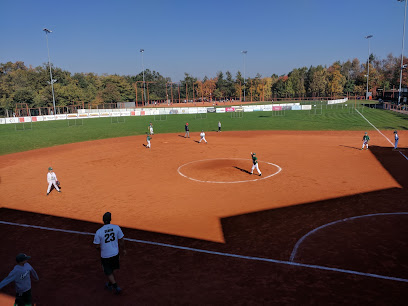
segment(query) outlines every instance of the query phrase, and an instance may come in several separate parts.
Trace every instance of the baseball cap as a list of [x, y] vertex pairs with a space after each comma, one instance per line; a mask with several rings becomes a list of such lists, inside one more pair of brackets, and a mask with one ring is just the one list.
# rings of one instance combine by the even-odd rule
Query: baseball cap
[[25, 255], [27, 254], [21, 253], [19, 253], [16, 257], [17, 264], [18, 263], [20, 263], [31, 258], [32, 257]]
[[48, 170], [53, 170], [53, 168], [51, 167], [49, 167]]
[[103, 220], [104, 222], [107, 221], [111, 221], [111, 213], [110, 212], [106, 212], [103, 216]]
[[189, 125], [187, 122], [186, 125]]

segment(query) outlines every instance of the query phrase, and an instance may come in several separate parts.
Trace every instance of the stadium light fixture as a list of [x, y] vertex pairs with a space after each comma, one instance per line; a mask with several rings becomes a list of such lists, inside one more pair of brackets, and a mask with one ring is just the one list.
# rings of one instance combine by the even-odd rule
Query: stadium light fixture
[[369, 35], [364, 37], [368, 40], [368, 52], [367, 69], [367, 82], [366, 97], [366, 101], [368, 98], [368, 93], [369, 87], [368, 89], [369, 83], [369, 67], [370, 51], [370, 41], [369, 39], [373, 37], [373, 35]]
[[406, 17], [407, 1], [405, 0], [398, 0], [396, 1], [401, 2], [405, 1], [404, 19], [403, 26], [402, 46], [401, 56], [401, 60], [400, 79], [399, 85], [398, 100], [398, 105], [400, 105], [402, 85], [402, 72], [406, 67], [407, 66], [403, 64], [403, 61], [404, 45], [405, 31]]
[[143, 91], [144, 101], [144, 105], [146, 105], [146, 95], [145, 82], [144, 69], [143, 54], [145, 50], [144, 49], [140, 49], [140, 52], [142, 56], [142, 66], [143, 82]]
[[245, 77], [246, 63], [246, 57], [247, 51], [245, 50], [240, 52], [243, 54], [244, 68], [244, 102], [246, 101], [245, 97], [246, 81], [245, 83], [246, 75]]
[[53, 79], [52, 74], [51, 64], [50, 59], [50, 55], [48, 41], [48, 34], [53, 32], [45, 27], [43, 30], [45, 32], [46, 36], [47, 47], [48, 53], [48, 59], [50, 74], [50, 82], [49, 82], [51, 86], [52, 90], [53, 106], [54, 111], [54, 115], [56, 115], [55, 97], [53, 84], [57, 81]]

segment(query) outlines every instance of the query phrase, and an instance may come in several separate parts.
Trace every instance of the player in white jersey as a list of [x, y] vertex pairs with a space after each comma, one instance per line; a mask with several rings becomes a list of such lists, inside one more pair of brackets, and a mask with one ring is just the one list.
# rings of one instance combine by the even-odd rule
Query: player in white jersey
[[202, 130], [200, 134], [201, 139], [200, 139], [199, 143], [201, 143], [202, 140], [204, 140], [206, 144], [207, 142], [205, 138], [205, 134], [203, 130]]
[[150, 135], [154, 135], [153, 126], [153, 125], [150, 121], [149, 127], [149, 131]]
[[49, 195], [52, 186], [59, 192], [61, 192], [59, 188], [57, 183], [58, 181], [56, 174], [53, 172], [53, 168], [49, 166], [47, 176], [48, 187], [47, 191], [47, 195]]
[[114, 276], [114, 272], [120, 268], [119, 257], [119, 243], [125, 256], [126, 252], [123, 239], [124, 235], [120, 227], [117, 225], [110, 224], [111, 220], [111, 212], [106, 212], [103, 217], [104, 226], [99, 229], [95, 234], [93, 242], [97, 249], [101, 249], [101, 261], [104, 272], [107, 277], [109, 282], [105, 285], [107, 289], [112, 290], [118, 295], [122, 290], [117, 284]]

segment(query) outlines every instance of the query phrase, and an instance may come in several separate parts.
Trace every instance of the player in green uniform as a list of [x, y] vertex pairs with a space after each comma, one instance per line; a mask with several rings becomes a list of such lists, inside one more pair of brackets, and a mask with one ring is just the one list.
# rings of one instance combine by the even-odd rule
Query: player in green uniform
[[147, 135], [146, 139], [147, 143], [146, 148], [151, 148], [151, 136], [146, 133]]
[[366, 146], [366, 150], [368, 150], [368, 143], [370, 139], [370, 138], [367, 133], [366, 131], [365, 133], [362, 140], [363, 140], [363, 144], [361, 150], [365, 149], [364, 148], [364, 146]]
[[252, 153], [251, 151], [251, 155], [253, 164], [251, 172], [251, 176], [252, 175], [255, 168], [256, 168], [259, 174], [259, 176], [262, 176], [262, 174], [259, 168], [258, 162], [257, 160], [256, 153]]

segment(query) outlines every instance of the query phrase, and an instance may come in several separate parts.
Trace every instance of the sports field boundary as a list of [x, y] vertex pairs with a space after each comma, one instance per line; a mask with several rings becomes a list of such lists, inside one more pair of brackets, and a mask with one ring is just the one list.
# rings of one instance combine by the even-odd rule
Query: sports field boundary
[[[356, 109], [355, 109], [360, 115], [364, 119], [379, 133], [393, 146], [394, 146], [394, 143], [387, 137], [373, 124], [362, 114], [361, 113], [361, 112]], [[397, 151], [405, 158], [408, 162], [408, 157], [400, 151]]]
[[351, 217], [338, 220], [325, 224], [314, 229], [310, 231], [299, 239], [295, 245], [293, 249], [290, 257], [290, 261], [293, 262], [296, 256], [298, 250], [300, 246], [304, 241], [306, 238], [320, 230], [327, 227], [341, 222], [345, 222], [358, 219], [369, 217], [381, 216], [398, 215], [408, 215], [408, 212], [395, 212], [391, 213], [383, 213], [369, 214], [358, 216]]
[[[278, 260], [274, 259], [250, 256], [228, 253], [213, 251], [202, 249], [188, 247], [169, 244], [150, 241], [128, 238], [124, 238], [124, 240], [137, 243], [158, 246], [182, 250], [214, 255], [215, 255], [262, 262], [266, 262], [299, 267], [335, 272], [368, 277], [393, 281], [408, 283], [408, 279], [401, 278], [381, 275], [377, 274], [361, 272], [352, 270], [328, 267], [317, 265], [306, 264], [289, 261]], [[44, 230], [74, 234], [93, 236], [96, 235], [93, 233], [62, 229], [40, 226], [10, 222], [0, 220], [0, 224]]]

